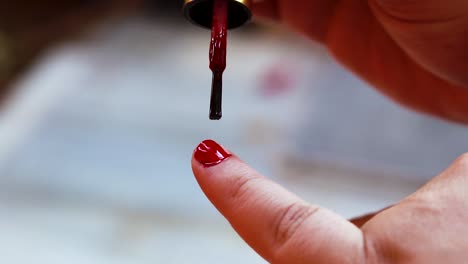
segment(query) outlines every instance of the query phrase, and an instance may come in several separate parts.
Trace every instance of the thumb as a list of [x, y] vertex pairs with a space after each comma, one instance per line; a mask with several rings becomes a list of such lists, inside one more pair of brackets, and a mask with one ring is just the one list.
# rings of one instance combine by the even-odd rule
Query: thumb
[[397, 19], [416, 22], [424, 22], [428, 23], [432, 22], [445, 21], [465, 15], [468, 7], [468, 3], [464, 0], [447, 0], [446, 2], [442, 2], [439, 0], [415, 0], [411, 1], [401, 0], [373, 0], [370, 4], [377, 4], [383, 11]]
[[468, 66], [468, 55], [466, 47], [468, 39], [467, 37], [468, 27], [468, 1], [464, 0], [449, 0], [445, 1], [435, 0], [414, 1], [392, 0], [374, 0], [369, 2], [372, 9], [376, 17], [392, 38], [409, 56], [421, 66], [430, 72], [441, 78], [462, 86], [468, 86], [468, 74], [465, 73]]
[[196, 149], [192, 161], [193, 171], [198, 182], [206, 195], [214, 205], [227, 219], [238, 233], [247, 243], [270, 263], [325, 263], [329, 264], [340, 263], [364, 263], [365, 255], [363, 235], [359, 229], [341, 217], [328, 210], [309, 204], [258, 173], [212, 140], [203, 141]]

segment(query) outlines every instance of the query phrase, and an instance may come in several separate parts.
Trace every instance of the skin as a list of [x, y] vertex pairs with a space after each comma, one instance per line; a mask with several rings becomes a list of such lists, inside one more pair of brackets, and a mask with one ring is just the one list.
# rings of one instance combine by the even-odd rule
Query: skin
[[[317, 205], [307, 203], [257, 172], [234, 155], [216, 166], [206, 168], [193, 158], [192, 166], [196, 179], [211, 202], [226, 218], [242, 238], [269, 263], [289, 264], [310, 263], [318, 264], [417, 263], [465, 263], [468, 258], [468, 164], [468, 154], [463, 154], [447, 169], [416, 192], [399, 203], [380, 212], [349, 221], [334, 213]], [[468, 0], [368, 0], [314, 0], [300, 1], [274, 0], [268, 1], [256, 1], [253, 8], [257, 15], [277, 20], [327, 46], [332, 54], [349, 69], [397, 102], [418, 111], [461, 123], [468, 123]]]

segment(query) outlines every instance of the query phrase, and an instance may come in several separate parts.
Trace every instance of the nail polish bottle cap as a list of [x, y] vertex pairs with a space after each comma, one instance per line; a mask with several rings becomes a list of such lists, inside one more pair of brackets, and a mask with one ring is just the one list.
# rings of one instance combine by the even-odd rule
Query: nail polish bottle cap
[[[213, 0], [185, 0], [183, 11], [185, 16], [187, 20], [196, 25], [204, 28], [211, 29], [212, 22], [213, 8]], [[251, 0], [229, 0], [228, 9], [228, 29], [234, 29], [243, 26], [251, 20], [252, 14], [250, 8], [251, 4]]]

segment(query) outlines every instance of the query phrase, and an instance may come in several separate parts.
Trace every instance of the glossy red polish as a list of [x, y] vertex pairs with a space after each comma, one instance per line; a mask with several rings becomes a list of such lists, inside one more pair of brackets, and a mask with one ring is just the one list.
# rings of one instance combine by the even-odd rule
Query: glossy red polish
[[226, 152], [219, 144], [212, 140], [205, 140], [197, 146], [194, 154], [194, 158], [203, 165], [207, 167], [215, 166], [219, 164], [228, 158], [232, 156], [232, 155]]

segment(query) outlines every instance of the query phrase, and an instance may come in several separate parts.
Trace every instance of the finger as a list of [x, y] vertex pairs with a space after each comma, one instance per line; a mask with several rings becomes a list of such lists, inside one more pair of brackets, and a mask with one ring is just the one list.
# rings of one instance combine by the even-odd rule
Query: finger
[[[468, 0], [450, 0], [443, 3], [439, 0], [420, 0], [408, 1], [402, 0], [340, 1], [332, 0], [298, 1], [276, 0], [256, 0], [253, 5], [254, 12], [259, 16], [280, 19], [285, 23], [321, 42], [326, 41], [326, 36], [329, 30], [335, 28], [341, 17], [349, 16], [358, 21], [367, 16], [377, 19], [394, 39], [412, 58], [426, 69], [442, 78], [463, 86], [468, 85], [468, 75], [466, 71], [468, 64], [468, 59], [459, 59], [468, 56], [466, 49], [467, 38], [466, 29], [468, 25]], [[360, 6], [358, 10], [352, 10], [351, 6]], [[357, 28], [347, 30], [355, 34]], [[447, 47], [450, 47], [450, 52], [447, 52]], [[345, 14], [339, 10], [345, 10]], [[366, 39], [362, 38], [365, 44]]]
[[382, 26], [368, 5], [374, 1], [365, 1], [356, 0], [352, 1], [341, 1], [335, 9], [333, 18], [327, 31], [326, 44], [333, 55], [340, 60], [343, 64], [373, 85], [386, 95], [400, 103], [414, 110], [427, 113], [455, 121], [468, 123], [468, 90], [439, 78], [429, 71], [425, 69], [412, 58], [402, 49]]
[[227, 219], [233, 227], [248, 244], [267, 260], [273, 263], [362, 263], [363, 253], [363, 236], [359, 229], [341, 217], [325, 209], [309, 204], [258, 173], [235, 156], [231, 156], [214, 141], [204, 141], [196, 149], [192, 163], [193, 172], [206, 195], [215, 206]]
[[[385, 94], [400, 103], [414, 110], [427, 113], [454, 121], [468, 123], [468, 90], [459, 85], [449, 82], [448, 79], [457, 83], [468, 83], [466, 70], [468, 59], [462, 59], [467, 56], [465, 45], [467, 34], [460, 34], [459, 30], [466, 30], [466, 26], [457, 26], [455, 30], [449, 29], [448, 25], [440, 24], [435, 25], [427, 24], [419, 32], [413, 28], [422, 25], [407, 18], [408, 25], [403, 26], [397, 23], [392, 26], [392, 16], [374, 7], [377, 0], [363, 1], [359, 0], [341, 1], [330, 0], [298, 1], [277, 0], [273, 2], [265, 0], [261, 3], [254, 4], [254, 13], [257, 5], [263, 10], [271, 4], [270, 8], [276, 8], [277, 16], [282, 22], [312, 38], [325, 44], [331, 52], [339, 61]], [[425, 10], [425, 2], [436, 3], [436, 0], [426, 1], [409, 1], [387, 0], [387, 4], [378, 8], [385, 10], [395, 9], [389, 3], [398, 3], [410, 10], [410, 3], [420, 3], [420, 8]], [[445, 33], [439, 36], [429, 35], [431, 40], [427, 41], [427, 30], [433, 28], [439, 28]], [[435, 50], [426, 48], [432, 43], [437, 43]], [[449, 2], [459, 1], [468, 2], [463, 0], [450, 0]], [[415, 38], [410, 42], [404, 38]], [[389, 21], [384, 21], [387, 14]], [[398, 33], [392, 33], [392, 28]], [[382, 3], [386, 0], [378, 0]]]
[[466, 46], [468, 42], [468, 1], [464, 0], [449, 0], [442, 2], [439, 0], [415, 0], [411, 1], [397, 0], [376, 0], [370, 1], [372, 9], [376, 17], [391, 36], [409, 56], [427, 70], [439, 77], [443, 79], [462, 86], [468, 86], [468, 76], [467, 72], [468, 64], [468, 54]]

